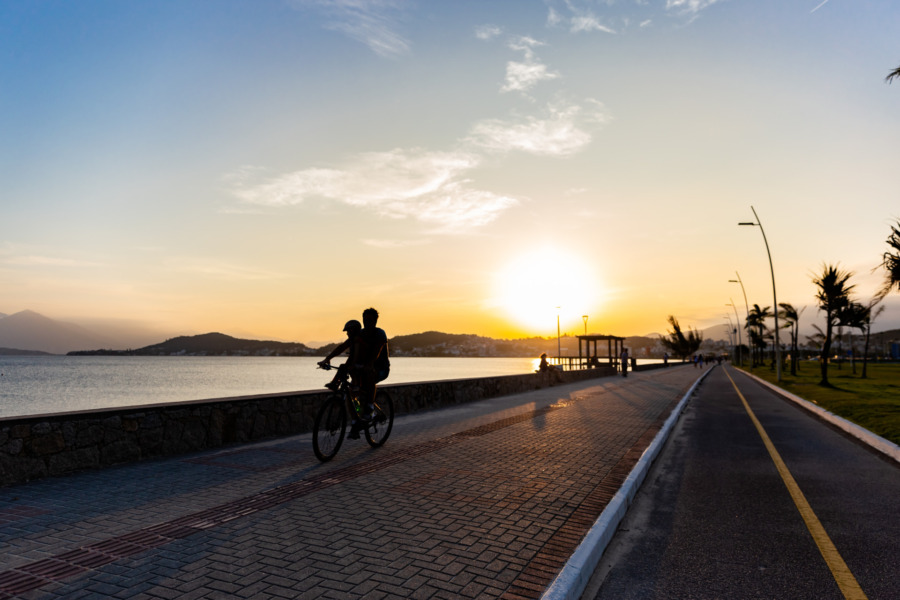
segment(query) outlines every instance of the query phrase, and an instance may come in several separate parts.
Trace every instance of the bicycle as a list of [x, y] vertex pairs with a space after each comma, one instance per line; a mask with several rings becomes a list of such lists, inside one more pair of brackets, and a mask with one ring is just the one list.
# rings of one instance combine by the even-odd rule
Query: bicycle
[[[351, 386], [345, 373], [339, 381], [338, 389], [329, 395], [318, 411], [313, 427], [313, 447], [316, 457], [322, 462], [327, 462], [335, 456], [343, 443], [350, 414], [361, 420], [362, 408], [358, 395], [360, 391]], [[394, 418], [394, 411], [392, 399], [386, 391], [378, 389], [375, 396], [374, 409], [369, 420], [362, 420], [365, 424], [364, 433], [366, 440], [372, 448], [379, 448], [386, 442], [392, 430]], [[318, 365], [321, 369], [330, 370], [336, 368], [330, 365]]]

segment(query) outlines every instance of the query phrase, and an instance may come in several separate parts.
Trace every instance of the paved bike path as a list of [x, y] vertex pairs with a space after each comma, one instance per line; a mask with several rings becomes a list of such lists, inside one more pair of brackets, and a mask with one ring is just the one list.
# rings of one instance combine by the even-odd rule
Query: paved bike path
[[697, 598], [783, 598], [820, 600], [850, 598], [897, 598], [900, 576], [897, 555], [900, 526], [897, 510], [900, 493], [900, 466], [816, 418], [730, 366], [711, 373], [685, 411], [606, 554], [582, 600]]
[[690, 367], [676, 367], [567, 385], [398, 418], [390, 440], [383, 449], [372, 450], [362, 441], [346, 441], [334, 461], [323, 465], [314, 458], [309, 434], [46, 480], [0, 489], [0, 598], [506, 598], [537, 598], [558, 573], [620, 486], [671, 411], [702, 372]]

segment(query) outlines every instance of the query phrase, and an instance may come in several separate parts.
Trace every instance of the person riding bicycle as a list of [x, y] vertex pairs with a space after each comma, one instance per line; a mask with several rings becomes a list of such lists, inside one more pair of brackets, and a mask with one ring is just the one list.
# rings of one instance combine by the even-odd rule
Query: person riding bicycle
[[362, 411], [358, 418], [354, 417], [348, 437], [353, 440], [359, 438], [359, 431], [364, 428], [371, 419], [374, 408], [376, 385], [388, 376], [390, 368], [387, 337], [384, 331], [376, 326], [379, 313], [373, 308], [368, 308], [363, 313], [364, 328], [355, 320], [348, 321], [343, 328], [349, 338], [333, 350], [319, 365], [324, 367], [329, 366], [332, 358], [347, 350], [350, 352], [348, 360], [338, 368], [338, 372], [332, 381], [325, 385], [330, 389], [337, 390], [340, 381], [349, 374], [353, 383], [359, 386], [359, 398]]
[[347, 339], [336, 347], [321, 361], [317, 363], [320, 367], [329, 368], [331, 359], [346, 351], [351, 351], [348, 360], [337, 368], [337, 372], [331, 382], [325, 384], [325, 387], [333, 391], [337, 391], [341, 381], [351, 374], [350, 369], [356, 363], [362, 341], [360, 334], [362, 330], [362, 326], [358, 320], [351, 320], [345, 323], [343, 330], [347, 335]]

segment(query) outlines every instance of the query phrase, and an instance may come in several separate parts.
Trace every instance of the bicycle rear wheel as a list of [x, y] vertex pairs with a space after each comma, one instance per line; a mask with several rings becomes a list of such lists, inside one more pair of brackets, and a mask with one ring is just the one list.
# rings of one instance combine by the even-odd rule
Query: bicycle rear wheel
[[380, 447], [387, 441], [392, 429], [394, 418], [394, 409], [392, 400], [390, 396], [386, 391], [378, 390], [375, 397], [375, 408], [372, 415], [372, 422], [365, 431], [365, 436], [368, 443], [374, 448]]
[[330, 460], [336, 455], [343, 441], [346, 431], [347, 419], [343, 399], [340, 395], [334, 394], [327, 398], [321, 407], [316, 417], [313, 433], [313, 447], [316, 457], [323, 462]]

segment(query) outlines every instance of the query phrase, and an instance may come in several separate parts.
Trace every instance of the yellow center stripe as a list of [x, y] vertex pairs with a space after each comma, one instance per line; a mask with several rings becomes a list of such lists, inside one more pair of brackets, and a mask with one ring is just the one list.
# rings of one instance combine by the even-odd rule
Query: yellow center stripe
[[848, 567], [842, 558], [817, 517], [761, 424], [751, 409], [747, 401], [726, 369], [725, 372], [735, 389], [759, 434], [806, 525], [828, 566], [834, 578], [845, 598], [849, 600], [867, 600], [866, 596]]

